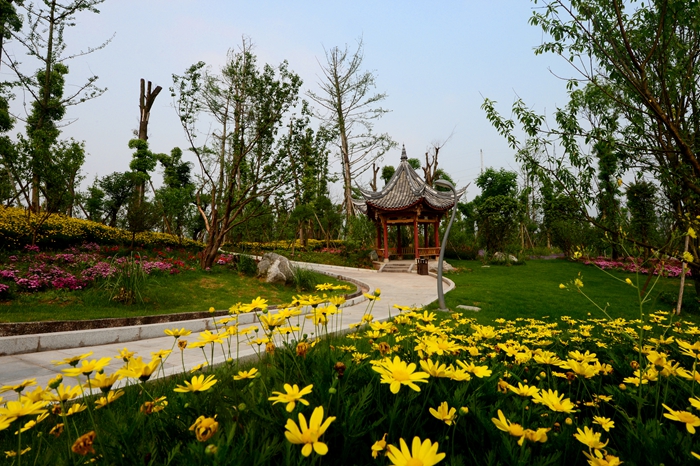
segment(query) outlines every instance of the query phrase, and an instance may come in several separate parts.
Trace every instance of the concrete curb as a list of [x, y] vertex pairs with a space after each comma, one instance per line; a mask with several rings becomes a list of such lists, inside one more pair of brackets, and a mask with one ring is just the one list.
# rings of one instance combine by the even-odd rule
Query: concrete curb
[[[208, 318], [141, 325], [71, 331], [9, 336], [0, 337], [0, 356], [6, 356], [47, 351], [131, 342], [140, 340], [163, 337], [165, 329], [176, 328], [186, 328], [194, 333], [208, 330], [213, 331], [215, 328], [212, 317]], [[361, 288], [371, 289], [371, 285], [355, 279], [321, 271], [317, 271], [354, 284]], [[361, 293], [357, 296], [349, 299], [341, 307], [350, 307], [364, 302], [368, 299]], [[256, 322], [255, 314], [247, 313], [238, 315], [239, 324], [250, 324]], [[304, 307], [301, 312], [305, 314], [311, 311], [311, 307]]]

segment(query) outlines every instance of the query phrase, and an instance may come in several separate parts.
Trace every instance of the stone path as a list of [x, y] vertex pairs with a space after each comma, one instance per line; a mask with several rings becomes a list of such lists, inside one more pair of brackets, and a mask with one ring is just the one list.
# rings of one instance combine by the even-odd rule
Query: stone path
[[[197, 333], [207, 329], [214, 329], [210, 318], [199, 321], [185, 321], [146, 325], [138, 327], [127, 327], [11, 337], [0, 337], [0, 354], [9, 354], [0, 358], [0, 385], [16, 385], [27, 379], [35, 378], [37, 383], [44, 386], [67, 366], [55, 366], [51, 362], [91, 352], [90, 359], [116, 356], [124, 347], [150, 362], [152, 352], [172, 348], [175, 339], [162, 333], [165, 328], [186, 328], [192, 330], [193, 334], [183, 338], [191, 342], [197, 340]], [[381, 289], [380, 300], [375, 301], [372, 313], [376, 320], [385, 320], [399, 312], [392, 305], [425, 306], [437, 300], [436, 276], [432, 275], [424, 276], [413, 273], [381, 273], [371, 270], [305, 263], [296, 264], [341, 278], [349, 279], [358, 284], [365, 290]], [[348, 302], [342, 309], [340, 321], [328, 324], [329, 331], [347, 329], [349, 324], [360, 322], [370, 303], [366, 298], [360, 297]], [[176, 346], [164, 365], [165, 371], [160, 376], [182, 372], [183, 367], [180, 350]], [[232, 355], [240, 360], [258, 357], [258, 347], [248, 345], [242, 337], [238, 353], [233, 340]], [[184, 353], [184, 366], [189, 369], [206, 361], [201, 350], [187, 349]], [[220, 344], [216, 345], [213, 363], [217, 364], [225, 361], [228, 355], [224, 355]], [[314, 329], [311, 321], [301, 316], [297, 325], [304, 326], [304, 332], [311, 334]], [[239, 330], [256, 324], [249, 315], [247, 320], [240, 318]], [[122, 366], [121, 361], [113, 360], [108, 369], [110, 373]], [[444, 278], [444, 292], [454, 289], [454, 283]], [[14, 392], [5, 392], [4, 399], [9, 400], [17, 397]], [[69, 379], [67, 384], [74, 385]], [[259, 348], [264, 352], [264, 345]]]

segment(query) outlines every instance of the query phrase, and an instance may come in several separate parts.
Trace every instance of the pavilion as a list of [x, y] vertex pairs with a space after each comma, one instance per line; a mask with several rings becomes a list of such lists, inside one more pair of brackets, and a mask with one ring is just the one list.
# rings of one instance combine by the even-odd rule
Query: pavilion
[[[410, 165], [404, 147], [402, 151], [400, 163], [393, 176], [381, 191], [360, 190], [363, 199], [353, 199], [354, 206], [375, 223], [377, 232], [376, 239], [376, 254], [386, 262], [393, 256], [401, 260], [406, 255], [412, 256], [416, 259], [438, 257], [440, 252], [439, 223], [442, 218], [465, 192], [467, 187], [457, 190], [456, 201], [452, 192], [438, 191], [426, 184]], [[413, 228], [413, 244], [404, 244], [400, 227], [405, 225]], [[397, 228], [395, 247], [389, 247], [389, 229], [392, 225]], [[419, 225], [423, 225], [423, 243], [421, 248], [420, 242]], [[432, 235], [428, 234], [432, 225]]]

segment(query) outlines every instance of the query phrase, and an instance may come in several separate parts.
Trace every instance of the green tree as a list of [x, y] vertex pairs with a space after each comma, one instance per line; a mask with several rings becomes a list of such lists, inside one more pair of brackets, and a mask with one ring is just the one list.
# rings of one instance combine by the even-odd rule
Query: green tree
[[517, 174], [503, 169], [497, 170], [488, 167], [476, 180], [476, 184], [481, 190], [481, 194], [473, 200], [474, 217], [478, 226], [478, 239], [481, 245], [485, 246], [489, 253], [504, 252], [505, 248], [514, 238], [518, 228], [522, 209], [517, 196]]
[[[230, 51], [225, 64], [218, 75], [205, 70], [203, 61], [190, 67], [183, 76], [173, 76], [174, 85], [171, 90], [176, 100], [176, 107], [192, 151], [196, 156], [203, 173], [198, 187], [197, 206], [206, 226], [207, 240], [200, 262], [202, 268], [211, 267], [228, 233], [235, 227], [264, 212], [262, 208], [270, 198], [285, 190], [290, 180], [290, 159], [284, 151], [276, 150], [277, 134], [289, 112], [297, 103], [301, 79], [288, 69], [288, 64], [284, 62], [276, 68], [269, 65], [259, 69], [249, 43], [245, 41], [239, 52]], [[197, 144], [198, 126], [204, 113], [213, 119], [204, 125], [212, 128], [204, 144]], [[202, 204], [204, 192], [210, 196], [209, 208], [205, 209]]]
[[[619, 0], [558, 0], [546, 2], [532, 14], [531, 23], [542, 28], [547, 38], [535, 53], [551, 52], [560, 55], [573, 66], [577, 74], [568, 81], [569, 104], [555, 111], [555, 125], [545, 125], [545, 118], [531, 110], [520, 99], [514, 103], [513, 112], [529, 139], [542, 150], [537, 153], [531, 151], [520, 153], [532, 171], [550, 179], [579, 202], [581, 214], [597, 227], [612, 233], [610, 227], [585, 210], [597, 197], [592, 151], [598, 141], [613, 141], [621, 171], [632, 170], [639, 176], [656, 180], [676, 220], [676, 228], [683, 231], [700, 212], [700, 131], [700, 111], [697, 89], [700, 73], [700, 10], [696, 1], [666, 0], [638, 3]], [[515, 149], [525, 147], [514, 134], [515, 121], [502, 118], [495, 110], [494, 102], [487, 99], [483, 106], [489, 119]], [[665, 238], [651, 244], [632, 237], [638, 245], [672, 253], [678, 246]], [[689, 263], [694, 278], [700, 276], [700, 262]], [[556, 156], [550, 148], [555, 143], [565, 148], [562, 156]], [[693, 241], [690, 246], [692, 255], [698, 256], [697, 241]], [[700, 292], [700, 280], [696, 279], [696, 289]]]
[[322, 65], [323, 79], [319, 84], [321, 91], [317, 93], [309, 91], [308, 96], [324, 110], [318, 116], [337, 133], [337, 144], [341, 161], [346, 219], [354, 214], [354, 206], [352, 202], [352, 183], [355, 178], [366, 171], [390, 149], [396, 145], [387, 133], [375, 134], [373, 130], [374, 121], [389, 111], [376, 106], [387, 97], [385, 93], [372, 94], [372, 89], [376, 86], [374, 73], [361, 70], [363, 58], [363, 44], [361, 39], [355, 53], [349, 52], [347, 45], [343, 50], [336, 46], [326, 52], [326, 64]]
[[155, 196], [156, 204], [162, 208], [166, 225], [171, 229], [171, 233], [183, 238], [186, 230], [192, 221], [192, 217], [199, 214], [193, 210], [195, 186], [191, 178], [191, 163], [182, 160], [182, 150], [176, 147], [172, 150], [170, 155], [160, 154], [158, 159], [163, 169], [163, 186], [156, 191]]
[[[63, 185], [64, 190], [53, 190], [51, 194], [58, 192], [69, 193], [76, 180], [49, 179], [53, 175], [76, 173], [71, 167], [56, 167], [59, 158], [54, 152], [60, 133], [58, 125], [65, 115], [66, 107], [78, 104], [102, 94], [104, 90], [95, 86], [96, 76], [89, 77], [85, 83], [77, 86], [75, 91], [64, 93], [65, 77], [68, 73], [67, 60], [90, 53], [105, 46], [108, 41], [97, 47], [72, 55], [66, 55], [65, 29], [75, 25], [76, 14], [86, 11], [98, 13], [96, 6], [105, 0], [76, 0], [66, 3], [60, 3], [56, 0], [44, 0], [41, 4], [17, 2], [25, 10], [27, 22], [25, 31], [3, 28], [3, 32], [9, 32], [12, 38], [24, 48], [28, 55], [39, 61], [39, 70], [33, 74], [26, 73], [21, 63], [15, 59], [5, 61], [16, 75], [17, 81], [31, 101], [31, 111], [27, 119], [27, 142], [21, 145], [26, 151], [23, 163], [18, 159], [15, 168], [15, 181], [22, 190], [31, 189], [31, 194], [27, 195], [32, 212], [40, 211], [40, 195], [43, 190], [46, 196], [47, 185]], [[72, 154], [77, 158], [62, 160], [73, 166], [81, 159], [75, 145], [71, 143], [63, 148], [63, 155]], [[3, 13], [12, 7], [11, 2], [3, 2], [0, 9]], [[47, 207], [52, 208], [63, 203], [46, 199]], [[22, 181], [18, 176], [26, 176], [27, 170], [31, 179]], [[71, 148], [66, 152], [65, 147]]]

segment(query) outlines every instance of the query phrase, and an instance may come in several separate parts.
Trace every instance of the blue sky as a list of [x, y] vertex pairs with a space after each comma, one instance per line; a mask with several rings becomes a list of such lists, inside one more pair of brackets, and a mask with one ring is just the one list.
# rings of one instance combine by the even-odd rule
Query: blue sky
[[[251, 39], [260, 64], [278, 65], [283, 59], [304, 81], [304, 89], [316, 90], [325, 49], [347, 44], [353, 49], [361, 36], [364, 42], [364, 68], [376, 73], [377, 91], [389, 94], [382, 106], [392, 111], [377, 123], [376, 130], [389, 133], [400, 145], [405, 144], [409, 157], [422, 157], [430, 143], [454, 135], [441, 152], [439, 163], [461, 186], [472, 182], [467, 198], [471, 200], [478, 191], [473, 183], [480, 170], [480, 149], [484, 157], [484, 165], [518, 170], [512, 151], [491, 126], [480, 108], [485, 96], [497, 101], [501, 112], [508, 115], [513, 100], [519, 97], [536, 110], [550, 114], [555, 107], [566, 105], [565, 84], [557, 75], [570, 77], [574, 72], [556, 56], [535, 56], [532, 49], [542, 42], [542, 31], [528, 24], [534, 4], [524, 0], [462, 1], [336, 1], [108, 0], [100, 6], [101, 14], [82, 13], [76, 17], [76, 26], [66, 33], [67, 54], [94, 46], [115, 34], [113, 41], [100, 51], [67, 62], [70, 68], [68, 84], [79, 85], [85, 75], [99, 75], [98, 85], [109, 89], [102, 97], [69, 109], [68, 117], [76, 121], [65, 127], [62, 135], [85, 141], [88, 155], [84, 169], [87, 185], [94, 177], [127, 170], [132, 155], [126, 144], [138, 125], [139, 78], [144, 78], [164, 88], [152, 109], [148, 139], [153, 151], [168, 152], [175, 146], [187, 147], [168, 89], [172, 84], [172, 73], [181, 74], [188, 66], [202, 59], [215, 70], [223, 64], [228, 49], [239, 47], [243, 35]], [[16, 44], [9, 44], [28, 71], [37, 67]], [[400, 147], [386, 156], [383, 164], [398, 164]], [[15, 111], [24, 112], [17, 101]]]

